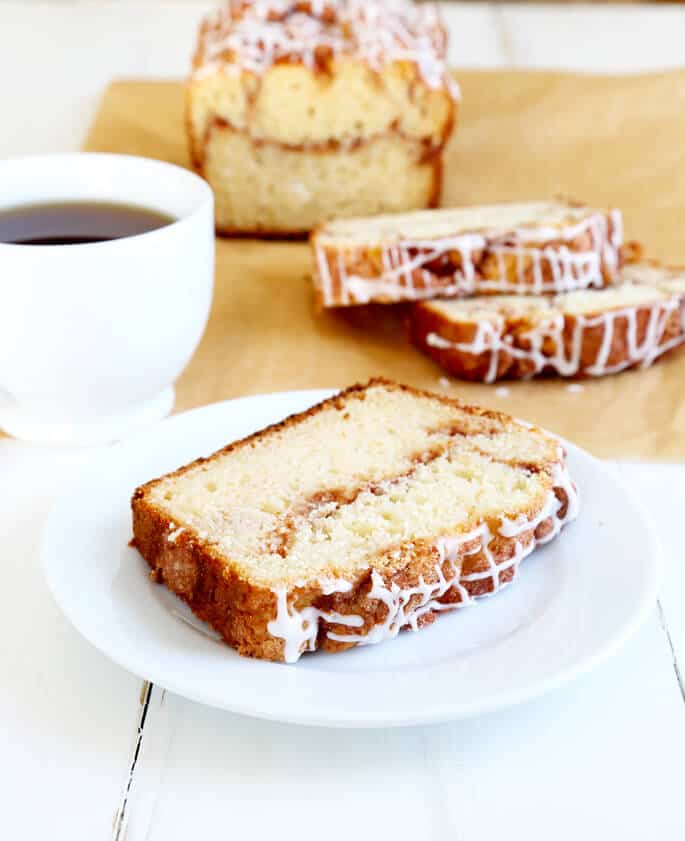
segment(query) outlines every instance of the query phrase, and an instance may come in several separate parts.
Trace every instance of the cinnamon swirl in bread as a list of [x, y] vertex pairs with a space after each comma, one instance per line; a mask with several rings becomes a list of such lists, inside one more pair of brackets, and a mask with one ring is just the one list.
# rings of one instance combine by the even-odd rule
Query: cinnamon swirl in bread
[[400, 211], [436, 205], [440, 191], [442, 151], [454, 123], [459, 90], [445, 68], [446, 34], [435, 8], [429, 4], [416, 5], [410, 0], [232, 0], [202, 25], [187, 91], [187, 124], [194, 164], [214, 189], [217, 231], [229, 234], [302, 235], [327, 218]]
[[576, 489], [568, 475], [564, 451], [555, 438], [511, 418], [379, 379], [362, 386], [355, 386], [318, 405], [137, 489], [132, 499], [134, 542], [158, 579], [188, 603], [197, 616], [209, 623], [241, 654], [291, 662], [318, 648], [335, 651], [394, 638], [403, 627], [416, 629], [451, 610], [497, 590], [514, 578], [521, 560], [540, 543], [552, 539], [577, 511]]

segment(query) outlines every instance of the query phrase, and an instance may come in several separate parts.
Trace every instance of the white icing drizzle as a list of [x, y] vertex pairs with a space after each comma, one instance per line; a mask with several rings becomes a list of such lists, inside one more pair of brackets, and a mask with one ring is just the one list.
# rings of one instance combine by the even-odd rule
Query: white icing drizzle
[[[681, 296], [674, 294], [667, 298], [608, 311], [594, 315], [566, 314], [561, 311], [551, 313], [549, 318], [527, 330], [517, 329], [517, 340], [525, 339], [529, 344], [528, 348], [514, 347], [511, 335], [504, 334], [506, 320], [499, 313], [493, 319], [477, 321], [473, 339], [468, 342], [450, 342], [434, 331], [425, 336], [426, 345], [443, 350], [455, 350], [472, 355], [489, 354], [489, 365], [483, 381], [490, 384], [497, 379], [501, 354], [527, 362], [529, 369], [523, 376], [527, 378], [537, 375], [545, 369], [551, 369], [559, 375], [566, 377], [582, 374], [596, 377], [616, 373], [632, 366], [648, 367], [661, 355], [685, 341], [685, 323], [676, 336], [664, 342], [665, 331], [672, 315], [683, 306]], [[602, 327], [602, 339], [592, 365], [580, 364], [589, 329]], [[622, 319], [627, 322], [625, 352], [620, 362], [608, 364], [616, 333], [616, 322]], [[638, 341], [638, 313], [648, 310], [647, 326], [642, 341]], [[572, 330], [570, 342], [564, 341], [564, 335], [570, 326]]]
[[[552, 488], [539, 512], [532, 519], [520, 514], [517, 518], [501, 517], [499, 527], [493, 532], [487, 523], [483, 522], [468, 533], [441, 537], [434, 543], [439, 556], [434, 568], [434, 581], [427, 582], [422, 575], [414, 586], [401, 588], [394, 580], [387, 582], [376, 569], [371, 572], [371, 588], [367, 597], [382, 602], [386, 608], [385, 617], [364, 633], [339, 633], [327, 629], [326, 636], [333, 641], [363, 645], [375, 644], [396, 637], [403, 628], [419, 629], [419, 621], [426, 613], [446, 611], [472, 605], [479, 596], [471, 596], [467, 584], [490, 580], [493, 586], [485, 595], [495, 594], [508, 582], [502, 581], [502, 573], [512, 569], [514, 578], [521, 561], [539, 545], [552, 540], [564, 525], [577, 517], [579, 506], [577, 491], [570, 477], [561, 447], [558, 461], [552, 468]], [[323, 611], [311, 606], [297, 609], [288, 603], [288, 588], [284, 585], [273, 590], [277, 603], [276, 618], [268, 623], [268, 630], [271, 635], [284, 641], [284, 660], [289, 663], [296, 662], [303, 652], [316, 650], [320, 621], [352, 628], [362, 628], [366, 622], [362, 616]], [[498, 562], [489, 545], [497, 535], [514, 539], [514, 551], [506, 561]], [[481, 552], [488, 565], [485, 571], [462, 575], [462, 558]], [[348, 580], [323, 578], [317, 582], [326, 595], [348, 592], [353, 588]], [[533, 536], [535, 529], [547, 519], [551, 524], [549, 531], [541, 537]], [[562, 505], [554, 489], [562, 489], [566, 498], [566, 512], [560, 517]], [[448, 592], [457, 590], [459, 602], [440, 602]], [[525, 533], [532, 536], [525, 540], [517, 540]]]
[[349, 592], [352, 588], [352, 583], [345, 579], [340, 579], [329, 577], [322, 577], [318, 579], [318, 583], [321, 588], [323, 595], [330, 595], [336, 593], [344, 593]]
[[[277, 611], [276, 618], [268, 623], [267, 627], [270, 635], [284, 640], [284, 660], [288, 663], [296, 662], [304, 651], [315, 651], [320, 620], [351, 627], [359, 627], [364, 624], [363, 618], [354, 614], [344, 615], [334, 612], [329, 613], [312, 606], [297, 610], [288, 604], [288, 588], [284, 585], [273, 590], [277, 600]], [[329, 590], [328, 595], [334, 592], [348, 592], [352, 586], [349, 581], [341, 581], [341, 590]]]
[[[341, 250], [336, 256], [337, 293], [324, 246], [315, 246], [318, 276], [324, 306], [367, 303], [373, 300], [419, 300], [436, 296], [465, 296], [483, 292], [496, 292], [514, 294], [539, 294], [545, 292], [562, 292], [604, 286], [603, 267], [613, 274], [617, 270], [623, 237], [620, 211], [612, 210], [608, 215], [594, 212], [574, 224], [560, 227], [530, 226], [515, 229], [505, 237], [478, 233], [465, 233], [438, 239], [414, 240], [406, 238], [382, 245], [382, 273], [375, 277], [364, 277], [347, 271]], [[484, 251], [496, 258], [498, 270], [496, 278], [478, 278], [474, 256]], [[458, 253], [461, 266], [448, 276], [436, 276], [427, 266], [448, 257], [451, 251]], [[566, 243], [572, 243], [587, 234], [591, 237], [591, 249], [583, 251], [572, 250]], [[514, 279], [508, 275], [506, 257], [514, 257], [516, 269]], [[543, 268], [546, 264], [553, 278], [545, 279]], [[537, 245], [546, 241], [556, 244]]]
[[185, 528], [183, 527], [174, 528], [175, 524], [170, 522], [169, 526], [170, 532], [167, 536], [167, 541], [170, 543], [175, 543], [180, 535], [185, 532]]
[[315, 650], [319, 623], [320, 611], [314, 607], [308, 607], [298, 610], [291, 608], [288, 604], [288, 588], [284, 585], [274, 590], [277, 600], [277, 611], [276, 618], [268, 623], [267, 629], [271, 635], [284, 640], [284, 660], [288, 663], [296, 662], [303, 652]]
[[432, 88], [445, 88], [455, 100], [459, 98], [459, 89], [445, 65], [446, 40], [437, 8], [431, 4], [416, 5], [409, 0], [311, 0], [307, 3], [296, 0], [229, 0], [226, 6], [208, 19], [202, 34], [199, 61], [193, 76], [198, 78], [220, 70], [234, 72], [244, 69], [259, 75], [263, 74], [279, 60], [295, 60], [314, 70], [323, 50], [329, 55], [358, 57], [376, 72], [389, 62], [410, 62], [415, 65], [426, 85]]
[[333, 298], [333, 292], [331, 275], [329, 270], [325, 253], [323, 249], [317, 248], [315, 251], [315, 258], [317, 265], [317, 277], [319, 278], [323, 288], [321, 290], [322, 300], [325, 302]]

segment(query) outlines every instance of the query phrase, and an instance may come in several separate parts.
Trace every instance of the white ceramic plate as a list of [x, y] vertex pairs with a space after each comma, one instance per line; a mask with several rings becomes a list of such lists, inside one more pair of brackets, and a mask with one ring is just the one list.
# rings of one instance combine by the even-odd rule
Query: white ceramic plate
[[581, 491], [581, 516], [556, 539], [524, 561], [515, 584], [495, 597], [447, 615], [419, 633], [404, 632], [395, 640], [338, 654], [315, 653], [290, 666], [242, 658], [221, 642], [162, 586], [150, 582], [145, 562], [128, 544], [131, 534], [129, 499], [135, 486], [323, 399], [329, 392], [307, 391], [256, 396], [214, 405], [172, 418], [100, 454], [53, 509], [44, 538], [43, 561], [49, 586], [65, 614], [89, 641], [121, 666], [174, 692], [203, 703], [254, 716], [304, 724], [338, 726], [405, 725], [462, 718], [514, 704], [564, 684], [611, 654], [633, 633], [652, 607], [656, 596], [657, 544], [642, 510], [600, 462], [569, 444], [570, 470]]

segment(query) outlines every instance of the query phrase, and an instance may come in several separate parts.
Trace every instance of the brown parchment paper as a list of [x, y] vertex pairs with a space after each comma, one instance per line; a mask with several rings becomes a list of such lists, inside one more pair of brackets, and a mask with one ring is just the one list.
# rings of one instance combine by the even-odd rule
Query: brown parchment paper
[[[313, 313], [309, 281], [310, 257], [305, 243], [217, 240], [217, 276], [212, 315], [201, 346], [177, 384], [177, 411], [241, 395], [292, 389], [343, 386], [378, 374], [515, 414], [557, 432], [602, 457], [685, 460], [685, 350], [673, 353], [650, 369], [582, 382], [582, 389], [569, 389], [567, 380], [543, 380], [487, 386], [447, 379], [441, 369], [407, 343], [399, 319], [385, 311], [373, 317], [365, 312], [345, 316]], [[546, 198], [561, 193], [598, 205], [615, 205], [624, 210], [627, 236], [641, 239], [654, 257], [685, 263], [685, 70], [654, 75], [615, 77], [510, 71], [456, 72], [464, 93], [459, 125], [448, 152], [443, 205]], [[183, 126], [183, 89], [180, 83], [120, 81], [108, 88], [85, 146], [88, 150], [136, 154], [189, 165]]]

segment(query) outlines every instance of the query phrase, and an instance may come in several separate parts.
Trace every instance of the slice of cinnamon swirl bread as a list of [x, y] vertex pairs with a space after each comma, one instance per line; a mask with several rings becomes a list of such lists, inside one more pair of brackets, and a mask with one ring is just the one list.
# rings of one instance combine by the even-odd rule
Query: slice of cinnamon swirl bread
[[547, 373], [568, 377], [604, 376], [635, 366], [647, 367], [666, 352], [685, 342], [685, 269], [666, 268], [651, 262], [641, 262], [623, 267], [620, 284], [604, 290], [573, 292], [553, 297], [535, 296], [524, 297], [500, 296], [462, 300], [422, 302], [414, 305], [409, 319], [411, 337], [415, 344], [452, 374], [463, 379], [490, 382], [503, 378], [521, 379]]
[[353, 387], [316, 406], [137, 489], [132, 499], [134, 542], [155, 575], [242, 654], [290, 662], [319, 647], [332, 651], [392, 639], [403, 627], [417, 629], [443, 613], [498, 590], [515, 576], [520, 562], [539, 543], [552, 539], [577, 512], [577, 495], [566, 468], [564, 451], [556, 439], [509, 417], [381, 380]]
[[338, 220], [325, 224], [313, 232], [311, 242], [314, 258], [314, 280], [317, 303], [325, 308], [375, 302], [388, 303], [429, 298], [507, 293], [512, 294], [556, 293], [607, 285], [616, 279], [622, 242], [622, 224], [620, 211], [596, 210], [575, 203], [546, 201], [435, 210], [358, 219]]

